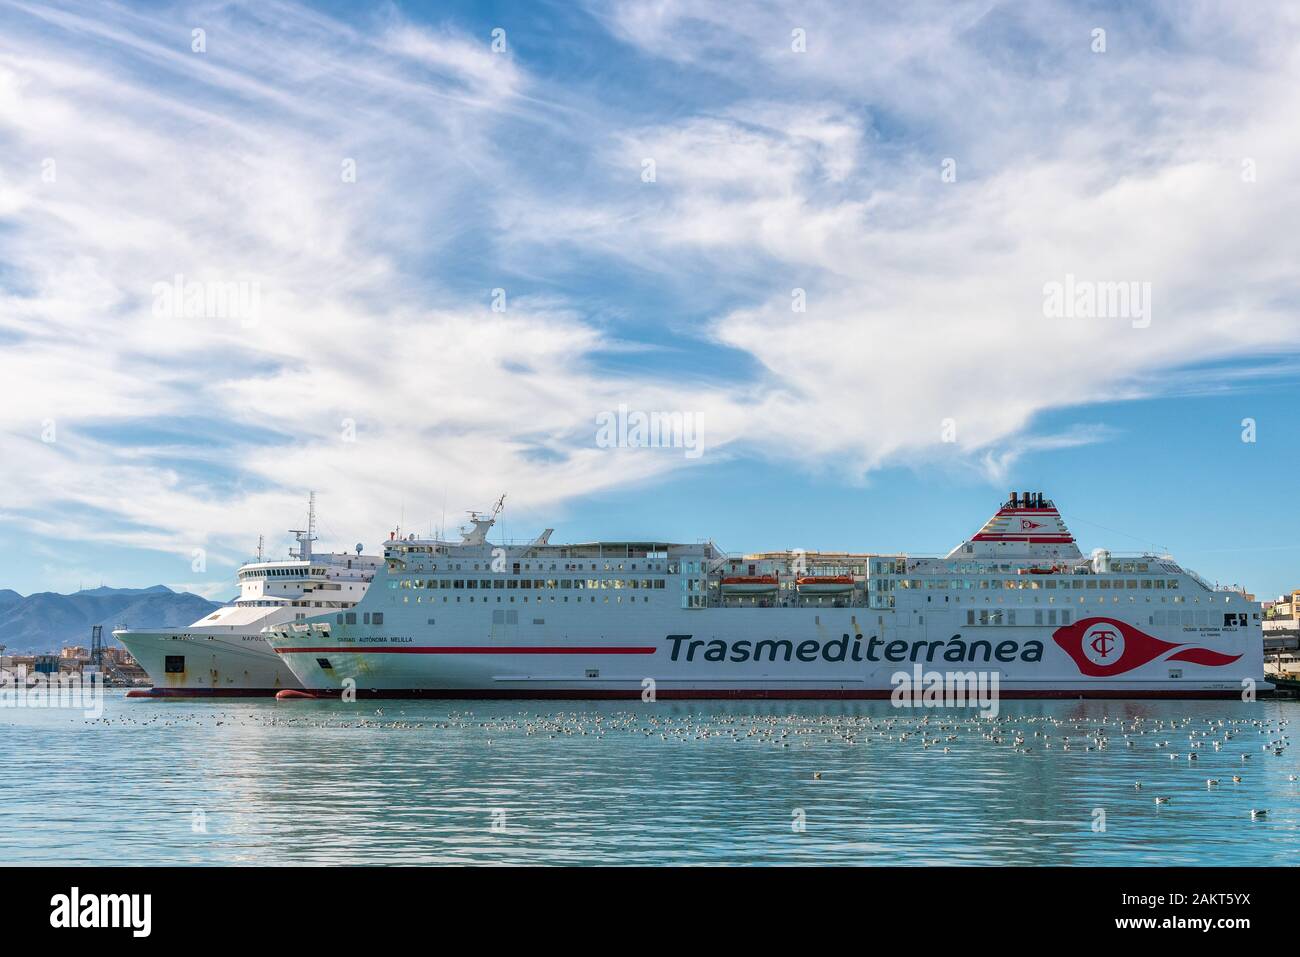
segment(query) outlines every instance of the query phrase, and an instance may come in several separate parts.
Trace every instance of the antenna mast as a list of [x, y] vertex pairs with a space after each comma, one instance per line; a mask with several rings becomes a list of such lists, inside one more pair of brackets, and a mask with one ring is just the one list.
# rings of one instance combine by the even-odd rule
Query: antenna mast
[[315, 529], [315, 491], [309, 493], [309, 510], [308, 521], [306, 530], [293, 529], [289, 530], [295, 535], [299, 545], [298, 553], [296, 557], [300, 560], [310, 562], [312, 557], [311, 543], [316, 540]]

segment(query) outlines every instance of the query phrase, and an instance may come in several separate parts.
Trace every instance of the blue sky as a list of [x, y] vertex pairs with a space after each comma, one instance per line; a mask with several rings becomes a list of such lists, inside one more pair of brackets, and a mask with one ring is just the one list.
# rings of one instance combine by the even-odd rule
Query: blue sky
[[[319, 493], [323, 546], [377, 545], [397, 523], [424, 532], [508, 493], [502, 533], [521, 540], [553, 525], [559, 538], [712, 538], [734, 551], [787, 547], [942, 552], [980, 525], [1011, 487], [1051, 494], [1085, 548], [1167, 549], [1205, 576], [1268, 596], [1300, 584], [1292, 426], [1300, 395], [1296, 358], [1300, 139], [1295, 15], [1228, 4], [693, 4], [628, 2], [347, 5], [0, 3], [0, 585], [23, 591], [163, 583], [221, 598], [260, 534], [281, 554], [313, 488]], [[699, 427], [701, 451], [601, 443], [597, 417], [620, 407], [677, 414]], [[1118, 313], [1051, 315], [1046, 291], [1069, 278], [1147, 291]], [[162, 299], [176, 276], [202, 293], [230, 285], [255, 292], [255, 308], [171, 310]]]

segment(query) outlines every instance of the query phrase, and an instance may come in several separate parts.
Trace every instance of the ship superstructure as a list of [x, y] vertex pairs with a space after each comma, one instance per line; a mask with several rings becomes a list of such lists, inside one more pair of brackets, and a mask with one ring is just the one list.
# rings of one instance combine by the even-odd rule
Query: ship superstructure
[[475, 515], [460, 542], [392, 536], [373, 588], [356, 608], [284, 623], [266, 631], [270, 644], [308, 692], [390, 696], [497, 697], [861, 698], [890, 696], [900, 670], [996, 672], [1003, 696], [1240, 696], [1244, 682], [1263, 682], [1259, 608], [1236, 591], [1215, 588], [1167, 555], [1096, 552], [1085, 558], [1053, 502], [1036, 492], [1012, 493], [982, 529], [941, 557], [790, 550], [732, 557], [713, 544], [624, 541], [552, 544], [549, 530], [523, 546], [492, 545], [486, 538], [495, 518]]

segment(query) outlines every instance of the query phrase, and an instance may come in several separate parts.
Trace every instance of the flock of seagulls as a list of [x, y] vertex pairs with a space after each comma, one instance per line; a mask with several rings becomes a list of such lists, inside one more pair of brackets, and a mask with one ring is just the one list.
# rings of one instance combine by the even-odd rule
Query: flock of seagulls
[[[1208, 745], [1213, 752], [1220, 752], [1230, 742], [1252, 731], [1269, 739], [1261, 744], [1261, 751], [1270, 752], [1275, 756], [1283, 756], [1290, 742], [1285, 730], [1288, 725], [1286, 720], [1267, 721], [1257, 720], [1252, 721], [1220, 719], [1216, 721], [1205, 718], [1206, 727], [1192, 730], [1187, 736], [1187, 760], [1199, 760], [1198, 752]], [[1184, 730], [1193, 723], [1191, 718], [1178, 722], [1168, 722], [1169, 730]], [[1267, 817], [1269, 810], [1265, 808], [1250, 809], [1251, 820], [1260, 820]], [[1205, 782], [1207, 789], [1213, 789], [1221, 784], [1220, 778], [1207, 778]], [[1169, 739], [1155, 741], [1156, 749], [1167, 749], [1173, 744]], [[1239, 774], [1233, 774], [1230, 779], [1234, 785], [1244, 784], [1245, 778]], [[1159, 796], [1155, 798], [1156, 805], [1167, 805], [1172, 800], [1167, 796]], [[1239, 755], [1240, 762], [1245, 763], [1252, 758], [1251, 752], [1241, 751]], [[1166, 726], [1162, 721], [1153, 731], [1159, 736]], [[1133, 732], [1140, 734], [1145, 732], [1135, 727], [1123, 736], [1128, 739]], [[1297, 782], [1297, 774], [1288, 774], [1288, 782]], [[1172, 761], [1178, 759], [1180, 754], [1172, 751], [1169, 756]], [[1142, 790], [1142, 782], [1136, 782], [1135, 789]], [[1134, 746], [1131, 739], [1127, 746]]]
[[[588, 710], [547, 713], [529, 708], [509, 714], [476, 715], [472, 710], [427, 713], [403, 703], [390, 703], [386, 708], [360, 703], [349, 710], [264, 706], [228, 710], [178, 709], [166, 702], [158, 708], [127, 711], [86, 721], [89, 726], [146, 728], [237, 727], [402, 731], [457, 731], [481, 734], [488, 746], [509, 734], [550, 739], [631, 737], [677, 743], [716, 741], [784, 749], [826, 745], [882, 746], [945, 754], [983, 748], [1003, 749], [1021, 759], [1032, 760], [1038, 751], [1097, 753], [1123, 748], [1125, 752], [1146, 748], [1165, 753], [1171, 761], [1198, 762], [1203, 755], [1247, 765], [1255, 754], [1284, 758], [1290, 745], [1287, 719], [1110, 717], [1003, 715], [988, 719], [973, 712], [802, 714], [742, 714], [735, 707], [717, 713], [669, 705], [661, 710]], [[1221, 777], [1209, 777], [1204, 786], [1212, 792], [1221, 787]], [[1231, 784], [1250, 786], [1244, 773], [1230, 775]], [[1252, 808], [1251, 820], [1267, 818], [1268, 808]], [[1154, 796], [1156, 806], [1171, 805], [1171, 795]], [[812, 780], [823, 781], [830, 772], [815, 771]], [[1295, 784], [1298, 774], [1290, 772], [1286, 780]]]

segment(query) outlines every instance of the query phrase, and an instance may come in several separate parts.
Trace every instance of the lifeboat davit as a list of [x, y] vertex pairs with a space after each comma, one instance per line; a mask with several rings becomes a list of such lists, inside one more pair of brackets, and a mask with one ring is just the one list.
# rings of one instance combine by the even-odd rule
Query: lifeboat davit
[[836, 575], [834, 576], [809, 576], [799, 577], [796, 582], [799, 593], [819, 594], [848, 592], [854, 588], [854, 579], [852, 575]]
[[723, 577], [721, 581], [722, 591], [729, 594], [750, 594], [769, 593], [777, 591], [779, 586], [779, 581], [777, 575], [761, 575], [757, 576], [733, 576]]

